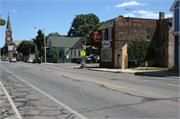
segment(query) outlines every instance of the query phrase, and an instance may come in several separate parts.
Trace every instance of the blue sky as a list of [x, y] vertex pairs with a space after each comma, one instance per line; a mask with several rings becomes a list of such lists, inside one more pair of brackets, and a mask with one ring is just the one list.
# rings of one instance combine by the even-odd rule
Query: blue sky
[[[45, 34], [47, 35], [53, 32], [57, 32], [62, 35], [66, 35], [70, 28], [72, 22], [75, 17], [75, 15], [92, 13], [98, 16], [100, 20], [100, 22], [112, 19], [118, 17], [118, 15], [123, 15], [127, 17], [129, 16], [129, 11], [126, 11], [125, 8], [133, 9], [135, 10], [131, 10], [131, 14], [130, 17], [138, 18], [159, 19], [159, 12], [165, 12], [165, 18], [172, 17], [172, 12], [168, 11], [171, 7], [175, 0], [0, 0], [0, 10], [1, 18], [7, 20], [8, 16], [8, 12], [10, 12], [10, 17], [11, 21], [12, 31], [13, 40], [29, 40], [37, 36], [37, 29], [34, 29], [35, 26], [45, 28]], [[6, 25], [0, 27], [0, 47], [3, 47], [5, 43], [5, 37]]]

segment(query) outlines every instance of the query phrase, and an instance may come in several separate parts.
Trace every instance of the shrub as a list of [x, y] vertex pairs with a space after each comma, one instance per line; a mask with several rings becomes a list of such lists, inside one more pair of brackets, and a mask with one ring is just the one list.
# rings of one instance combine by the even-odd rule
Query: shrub
[[150, 40], [146, 40], [142, 38], [140, 39], [142, 40], [137, 40], [137, 39], [133, 41], [128, 46], [128, 52], [127, 50], [128, 54], [128, 60], [134, 60], [138, 61], [138, 65], [139, 65], [144, 61], [150, 60], [154, 59], [155, 50], [151, 48], [150, 47], [151, 42]]

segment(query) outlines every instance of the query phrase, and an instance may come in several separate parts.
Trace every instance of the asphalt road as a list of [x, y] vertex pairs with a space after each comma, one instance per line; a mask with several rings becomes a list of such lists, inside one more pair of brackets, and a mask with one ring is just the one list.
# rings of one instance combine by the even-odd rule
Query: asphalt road
[[122, 73], [113, 73], [92, 71], [80, 69], [73, 69], [74, 64], [63, 64], [59, 65], [41, 64], [33, 64], [20, 62], [14, 63], [4, 62], [0, 61], [1, 69], [1, 81], [8, 92], [23, 119], [96, 119], [113, 119], [136, 118], [140, 118], [144, 119], [151, 118], [179, 118], [180, 110], [179, 106], [180, 102], [179, 89], [179, 79], [172, 79], [164, 77], [156, 77], [136, 76], [132, 74]]

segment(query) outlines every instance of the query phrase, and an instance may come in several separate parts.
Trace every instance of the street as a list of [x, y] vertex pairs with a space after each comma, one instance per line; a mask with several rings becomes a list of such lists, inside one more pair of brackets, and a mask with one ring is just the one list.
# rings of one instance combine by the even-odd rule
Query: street
[[[179, 90], [179, 79], [171, 79], [167, 77], [157, 77], [137, 76], [133, 74], [121, 73], [112, 73], [79, 69], [74, 69], [72, 68], [74, 64], [60, 64], [56, 65], [46, 64], [34, 64], [21, 62], [13, 63], [0, 61], [1, 68], [0, 71], [2, 84], [7, 91], [16, 107], [18, 112], [23, 119], [113, 119], [136, 118], [140, 118], [144, 119], [151, 118], [179, 118], [180, 109], [179, 108], [180, 101]], [[0, 118], [5, 119], [8, 115], [1, 112]], [[12, 116], [10, 112], [8, 116]], [[2, 106], [0, 110], [4, 108]]]

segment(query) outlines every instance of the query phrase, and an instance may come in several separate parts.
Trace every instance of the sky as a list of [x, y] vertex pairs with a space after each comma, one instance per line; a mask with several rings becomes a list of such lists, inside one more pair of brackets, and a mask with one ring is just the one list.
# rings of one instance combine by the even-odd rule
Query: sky
[[[7, 21], [8, 17], [8, 12], [10, 13], [10, 17], [12, 29], [12, 34], [13, 40], [29, 40], [36, 37], [38, 29], [33, 28], [36, 27], [43, 29], [45, 29], [45, 34], [46, 36], [50, 33], [58, 32], [61, 35], [67, 35], [68, 32], [71, 26], [71, 24], [76, 15], [83, 14], [87, 14], [92, 13], [99, 17], [100, 21], [101, 22], [109, 20], [117, 17], [122, 14], [125, 18], [129, 16], [129, 11], [125, 9], [130, 9], [130, 17], [136, 18], [159, 19], [159, 12], [165, 12], [165, 19], [173, 16], [171, 11], [169, 11], [171, 7], [175, 0], [0, 0], [0, 12], [1, 18]], [[6, 25], [0, 27], [0, 47], [4, 47], [5, 42]]]

